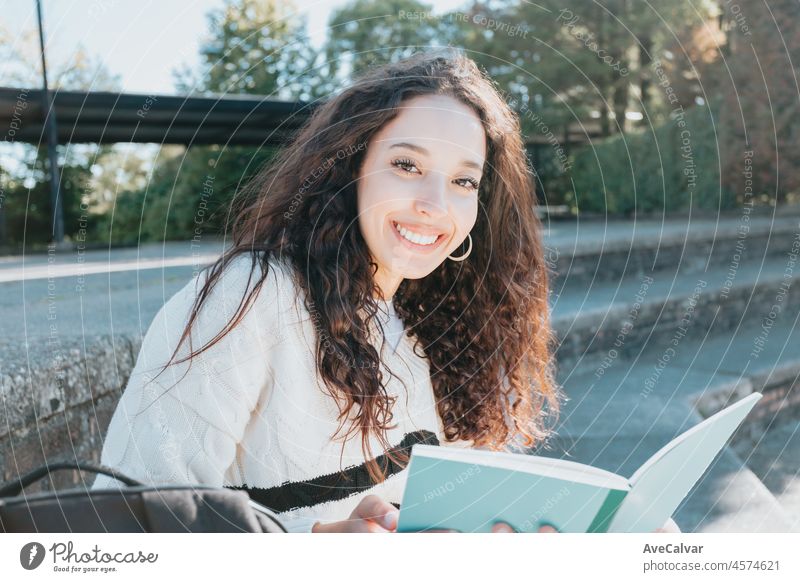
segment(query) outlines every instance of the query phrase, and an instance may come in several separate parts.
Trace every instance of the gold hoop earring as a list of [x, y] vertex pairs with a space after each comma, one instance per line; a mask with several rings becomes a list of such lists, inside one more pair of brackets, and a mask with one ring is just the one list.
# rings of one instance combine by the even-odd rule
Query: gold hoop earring
[[470, 254], [472, 249], [472, 241], [471, 234], [468, 234], [469, 244], [468, 249], [465, 254], [459, 257], [453, 257], [449, 255], [448, 256], [447, 258], [457, 262], [465, 260]]

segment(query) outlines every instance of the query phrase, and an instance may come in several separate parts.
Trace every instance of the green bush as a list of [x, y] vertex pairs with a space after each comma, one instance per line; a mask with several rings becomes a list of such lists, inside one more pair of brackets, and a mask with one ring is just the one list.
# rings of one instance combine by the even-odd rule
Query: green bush
[[683, 111], [683, 116], [673, 114], [665, 123], [648, 129], [617, 135], [581, 148], [574, 153], [571, 159], [573, 166], [571, 173], [574, 185], [571, 202], [576, 212], [600, 212], [617, 215], [630, 215], [643, 212], [654, 213], [684, 211], [690, 208], [729, 208], [735, 206], [735, 195], [720, 186], [718, 143], [710, 107], [697, 106]]
[[112, 243], [129, 243], [166, 240], [189, 240], [205, 234], [220, 235], [223, 231], [232, 199], [248, 181], [277, 151], [274, 147], [261, 148], [202, 146], [192, 148], [174, 157], [159, 158], [155, 164], [155, 169], [145, 188], [139, 191], [123, 191], [117, 195], [113, 213], [109, 212], [104, 216], [98, 229], [98, 236]]

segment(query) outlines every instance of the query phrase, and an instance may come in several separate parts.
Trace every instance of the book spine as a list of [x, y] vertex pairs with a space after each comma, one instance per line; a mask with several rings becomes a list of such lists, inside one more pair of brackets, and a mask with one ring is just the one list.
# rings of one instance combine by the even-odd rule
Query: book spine
[[614, 516], [621, 505], [628, 492], [623, 490], [619, 490], [612, 489], [608, 493], [597, 514], [587, 530], [587, 533], [603, 533], [607, 532], [609, 526]]

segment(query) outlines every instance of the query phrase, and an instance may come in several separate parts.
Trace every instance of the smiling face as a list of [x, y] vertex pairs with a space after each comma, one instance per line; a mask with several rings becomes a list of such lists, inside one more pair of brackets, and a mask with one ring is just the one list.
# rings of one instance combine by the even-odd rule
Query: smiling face
[[455, 98], [441, 95], [415, 96], [403, 102], [396, 117], [378, 131], [369, 143], [357, 184], [357, 197], [359, 226], [373, 259], [379, 266], [375, 279], [387, 300], [392, 296], [404, 278], [417, 279], [427, 276], [461, 245], [476, 222], [478, 207], [478, 186], [482, 177], [486, 151], [486, 136], [480, 119], [470, 107]]

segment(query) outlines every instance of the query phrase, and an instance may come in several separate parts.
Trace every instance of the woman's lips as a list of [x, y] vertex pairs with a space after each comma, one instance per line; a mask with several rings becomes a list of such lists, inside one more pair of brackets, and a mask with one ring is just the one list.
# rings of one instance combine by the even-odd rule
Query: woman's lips
[[440, 235], [444, 233], [441, 229], [430, 227], [431, 226], [418, 225], [411, 223], [407, 223], [402, 221], [392, 220], [391, 222], [395, 225], [399, 225], [410, 232], [424, 236]]
[[[399, 231], [396, 226], [396, 221], [390, 219], [390, 228], [394, 235], [402, 244], [408, 248], [418, 252], [430, 252], [440, 247], [446, 238], [445, 234], [441, 233], [433, 244], [424, 245], [415, 243], [405, 238]], [[438, 234], [434, 232], [433, 234]]]

